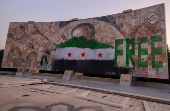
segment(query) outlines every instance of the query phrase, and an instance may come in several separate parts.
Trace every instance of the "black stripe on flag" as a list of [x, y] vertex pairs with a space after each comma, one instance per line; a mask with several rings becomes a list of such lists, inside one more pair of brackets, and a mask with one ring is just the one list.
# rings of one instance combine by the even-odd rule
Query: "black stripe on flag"
[[52, 63], [52, 70], [55, 71], [55, 70], [60, 71], [71, 70], [75, 72], [87, 73], [96, 74], [113, 75], [120, 76], [120, 74], [126, 74], [130, 73], [130, 72], [132, 68], [118, 67], [114, 67], [114, 60], [67, 60], [62, 59], [58, 60], [53, 60]]

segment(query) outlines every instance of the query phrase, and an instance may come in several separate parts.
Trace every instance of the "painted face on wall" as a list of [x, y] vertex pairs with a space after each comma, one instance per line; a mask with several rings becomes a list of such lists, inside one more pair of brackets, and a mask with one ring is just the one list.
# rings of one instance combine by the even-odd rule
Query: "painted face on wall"
[[75, 36], [79, 37], [77, 36], [83, 36], [88, 40], [92, 39], [94, 37], [95, 33], [95, 29], [93, 25], [89, 23], [82, 23], [80, 24], [79, 24], [72, 29], [71, 33], [72, 37]]
[[88, 41], [90, 38], [90, 28], [87, 26], [82, 26], [78, 28], [76, 28], [73, 32], [73, 36], [84, 36]]

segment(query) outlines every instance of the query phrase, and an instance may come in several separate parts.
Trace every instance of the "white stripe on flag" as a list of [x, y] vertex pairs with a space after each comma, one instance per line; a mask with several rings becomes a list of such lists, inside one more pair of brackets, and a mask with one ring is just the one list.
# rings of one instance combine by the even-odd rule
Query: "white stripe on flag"
[[[95, 49], [93, 50], [89, 48], [83, 48], [85, 49], [73, 47], [68, 47], [66, 48], [60, 48], [56, 49], [56, 51], [55, 60], [59, 59], [72, 60], [113, 60], [114, 58], [114, 51], [115, 53], [114, 49], [110, 48], [104, 49]], [[84, 57], [83, 55], [84, 53]]]

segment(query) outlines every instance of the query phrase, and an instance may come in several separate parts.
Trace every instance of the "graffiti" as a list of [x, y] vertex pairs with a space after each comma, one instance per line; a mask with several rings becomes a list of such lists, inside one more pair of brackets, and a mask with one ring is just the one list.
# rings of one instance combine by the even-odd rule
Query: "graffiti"
[[115, 14], [106, 16], [92, 18], [86, 19], [82, 19], [75, 21], [44, 22], [38, 22], [34, 23], [26, 22], [10, 22], [4, 54], [2, 64], [2, 68], [15, 68], [22, 67], [33, 70], [43, 70], [60, 71], [71, 70], [83, 73], [96, 74], [104, 74], [119, 76], [123, 73], [126, 74], [132, 74], [137, 77], [157, 78], [162, 79], [168, 79], [168, 68], [166, 39], [165, 18], [165, 8], [163, 3], [158, 5], [131, 11], [133, 12]]
[[62, 102], [58, 102], [60, 103], [56, 103], [48, 105], [43, 108], [36, 106], [16, 106], [9, 110], [10, 111], [19, 111], [21, 109], [32, 109], [36, 111], [52, 111], [53, 107], [55, 106], [62, 105], [67, 107], [67, 111], [80, 111], [86, 109], [91, 109], [97, 111], [105, 111], [99, 106], [83, 106], [75, 108], [75, 106], [73, 105]]
[[113, 71], [107, 70], [105, 73], [105, 75], [114, 75], [117, 74]]
[[151, 39], [151, 49], [152, 55], [151, 53], [152, 57], [152, 68], [163, 68], [163, 61], [155, 61], [155, 55], [161, 55], [162, 53], [162, 48], [161, 47], [157, 48], [154, 47], [154, 43], [157, 42], [162, 41], [162, 37], [160, 36], [152, 36]]
[[[163, 62], [161, 61], [155, 61], [155, 55], [161, 55], [162, 53], [162, 47], [156, 48], [155, 49], [154, 43], [157, 42], [162, 41], [162, 37], [160, 36], [151, 36], [151, 44], [150, 48], [151, 46], [152, 57], [151, 55], [152, 61], [152, 68], [163, 68]], [[147, 37], [142, 37], [144, 38], [138, 38], [138, 67], [143, 67], [147, 68], [148, 66], [148, 61], [142, 61], [141, 58], [142, 55], [148, 55], [148, 49], [145, 49], [141, 48], [142, 43], [147, 43]], [[133, 66], [135, 66], [135, 63], [132, 57], [135, 53], [135, 47], [134, 40], [133, 38], [131, 39], [126, 39], [126, 67], [129, 67], [129, 58], [130, 60], [131, 61]], [[123, 55], [123, 50], [118, 50], [118, 45], [123, 44], [123, 39], [117, 39], [119, 40], [115, 40], [115, 66], [117, 66], [117, 58], [118, 54], [119, 56]], [[133, 49], [129, 49], [129, 44], [131, 44], [132, 48]]]
[[[134, 38], [130, 39], [126, 39], [126, 67], [129, 67], [129, 60], [130, 60], [134, 68], [135, 64], [135, 63], [132, 57], [132, 55], [135, 55], [135, 49], [134, 42]], [[131, 44], [132, 48], [133, 49], [129, 49], [129, 44]]]
[[118, 50], [118, 46], [119, 44], [123, 44], [123, 39], [119, 39], [115, 40], [115, 64], [114, 62], [115, 66], [119, 66], [117, 64], [117, 56], [119, 55], [123, 55], [123, 50]]

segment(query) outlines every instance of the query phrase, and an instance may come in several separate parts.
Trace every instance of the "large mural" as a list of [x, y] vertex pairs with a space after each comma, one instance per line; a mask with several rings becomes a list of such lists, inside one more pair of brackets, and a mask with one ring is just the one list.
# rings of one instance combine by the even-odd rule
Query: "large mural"
[[76, 72], [95, 74], [115, 75], [126, 74], [132, 74], [136, 77], [144, 77], [151, 78], [168, 79], [167, 47], [166, 42], [165, 17], [165, 9], [164, 4], [161, 4], [149, 7], [111, 15], [105, 16], [86, 19], [80, 19], [76, 21], [45, 22], [10, 22], [2, 65], [3, 68], [16, 68], [21, 67], [36, 71], [41, 70], [63, 71], [68, 70], [72, 70]]

